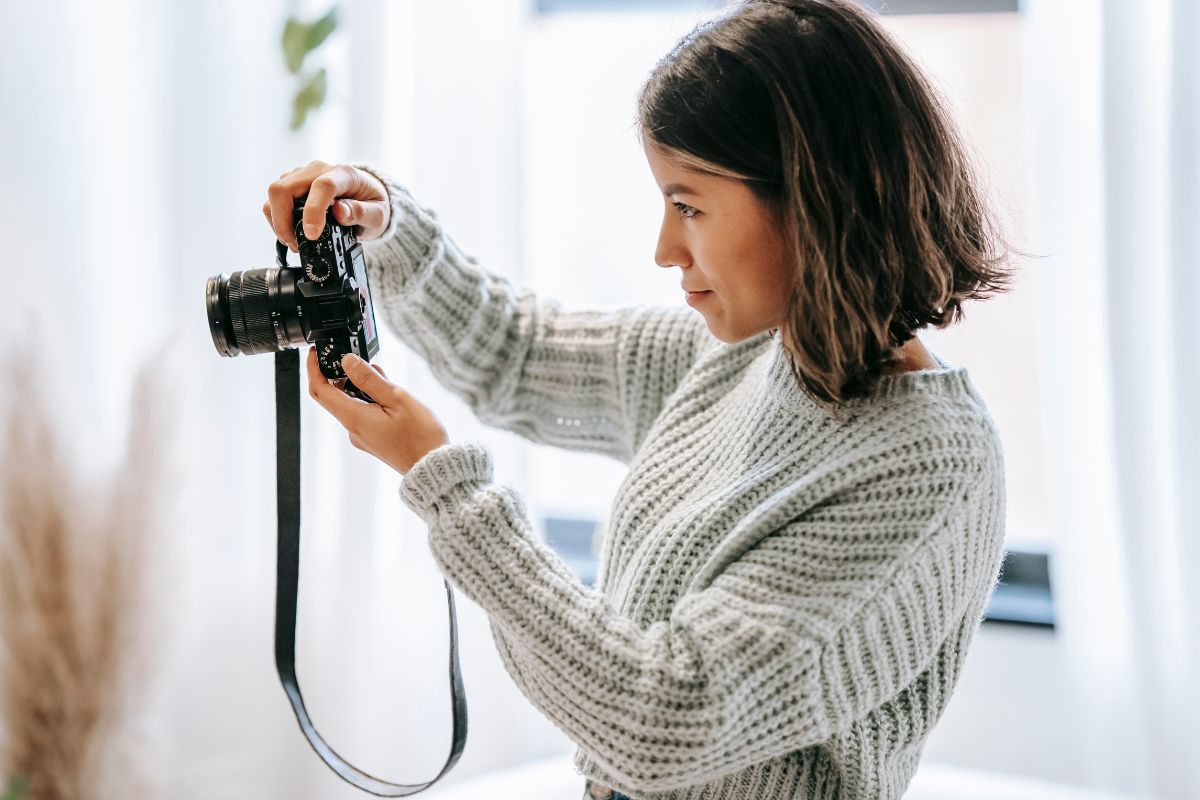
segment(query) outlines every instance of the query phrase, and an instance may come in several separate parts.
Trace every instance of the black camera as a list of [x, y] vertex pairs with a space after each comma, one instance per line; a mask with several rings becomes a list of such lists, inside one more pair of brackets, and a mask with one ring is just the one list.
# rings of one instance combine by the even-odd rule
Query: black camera
[[207, 313], [214, 344], [219, 354], [228, 357], [278, 351], [308, 343], [314, 345], [322, 374], [330, 380], [346, 379], [340, 388], [348, 394], [371, 403], [371, 399], [347, 379], [340, 362], [344, 354], [353, 353], [368, 362], [378, 352], [379, 345], [362, 245], [349, 227], [336, 222], [331, 209], [326, 211], [326, 223], [318, 239], [308, 240], [303, 232], [302, 215], [305, 198], [296, 198], [293, 211], [293, 222], [301, 262], [298, 267], [287, 264], [288, 246], [276, 240], [276, 267], [240, 271], [208, 278], [206, 290]]

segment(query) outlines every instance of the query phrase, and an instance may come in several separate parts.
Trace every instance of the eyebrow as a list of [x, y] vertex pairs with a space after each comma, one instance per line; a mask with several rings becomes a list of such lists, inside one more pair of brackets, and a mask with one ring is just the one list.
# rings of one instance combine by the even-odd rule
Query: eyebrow
[[663, 192], [664, 196], [675, 194], [682, 194], [699, 196], [699, 193], [687, 186], [677, 183], [672, 183], [663, 188]]

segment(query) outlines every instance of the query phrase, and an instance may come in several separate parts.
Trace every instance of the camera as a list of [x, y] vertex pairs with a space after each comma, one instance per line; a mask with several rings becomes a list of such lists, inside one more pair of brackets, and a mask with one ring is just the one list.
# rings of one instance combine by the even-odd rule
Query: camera
[[322, 374], [331, 381], [345, 380], [341, 387], [345, 393], [371, 403], [371, 399], [348, 380], [341, 365], [342, 356], [351, 352], [368, 362], [378, 352], [379, 346], [362, 244], [358, 242], [352, 228], [336, 222], [331, 209], [326, 212], [325, 225], [318, 239], [308, 240], [303, 232], [302, 215], [305, 197], [294, 200], [293, 225], [299, 248], [300, 266], [287, 264], [288, 246], [276, 240], [276, 266], [217, 275], [208, 279], [206, 290], [207, 315], [214, 344], [220, 356], [230, 357], [278, 351], [310, 343], [314, 346]]

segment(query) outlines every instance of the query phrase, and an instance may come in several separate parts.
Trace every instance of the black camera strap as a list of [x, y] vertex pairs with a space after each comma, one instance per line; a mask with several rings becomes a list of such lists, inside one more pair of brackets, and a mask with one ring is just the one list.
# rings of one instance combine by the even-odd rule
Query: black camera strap
[[429, 782], [411, 785], [390, 783], [371, 776], [350, 764], [333, 750], [318, 733], [307, 713], [297, 680], [295, 665], [295, 640], [297, 609], [300, 541], [300, 374], [299, 351], [293, 347], [276, 352], [277, 496], [278, 534], [275, 636], [275, 660], [281, 682], [294, 710], [301, 729], [316, 752], [340, 777], [364, 791], [383, 797], [401, 797], [418, 793], [435, 783], [453, 767], [464, 749], [467, 733], [467, 712], [458, 653], [456, 618], [453, 591], [445, 580], [449, 614], [449, 673], [453, 714], [451, 752], [441, 771]]

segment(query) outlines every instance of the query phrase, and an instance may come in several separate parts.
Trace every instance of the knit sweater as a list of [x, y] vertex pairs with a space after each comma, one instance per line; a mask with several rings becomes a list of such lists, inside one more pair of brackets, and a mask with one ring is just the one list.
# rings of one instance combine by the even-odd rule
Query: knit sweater
[[595, 588], [586, 587], [536, 531], [520, 494], [495, 479], [490, 452], [478, 442], [452, 442], [427, 453], [400, 481], [400, 498], [427, 524], [429, 549], [450, 584], [484, 609], [503, 665], [524, 696], [577, 746], [573, 762], [578, 773], [638, 800], [899, 799], [916, 771], [926, 738], [946, 707], [999, 572], [1003, 554], [1005, 494], [1001, 445], [994, 422], [963, 367], [949, 364], [885, 377], [875, 396], [851, 400], [840, 423], [828, 415], [795, 381], [778, 338], [762, 333], [732, 344], [714, 338], [700, 313], [683, 306], [636, 305], [612, 310], [567, 310], [479, 267], [400, 183], [370, 165], [357, 165], [383, 180], [391, 203], [390, 227], [364, 247], [375, 307], [388, 326], [482, 422], [539, 443], [614, 458], [629, 466], [606, 521]]

